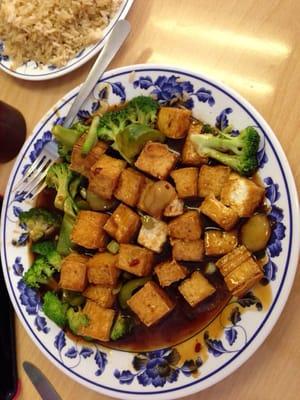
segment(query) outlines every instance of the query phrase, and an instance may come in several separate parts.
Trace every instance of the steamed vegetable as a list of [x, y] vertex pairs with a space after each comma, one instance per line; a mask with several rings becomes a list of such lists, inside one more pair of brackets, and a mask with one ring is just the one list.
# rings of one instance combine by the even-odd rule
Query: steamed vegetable
[[234, 137], [225, 132], [220, 132], [215, 135], [210, 133], [198, 135], [197, 134], [191, 135], [191, 139], [198, 153], [204, 156], [210, 157], [230, 167], [238, 172], [240, 175], [251, 176], [258, 167], [257, 154], [260, 138], [256, 130], [252, 127], [246, 127], [239, 135]]
[[61, 216], [57, 214], [41, 208], [33, 208], [28, 211], [21, 212], [19, 216], [19, 220], [21, 224], [25, 224], [28, 230], [30, 239], [34, 242], [44, 238], [48, 237], [57, 231], [60, 226], [61, 222]]
[[71, 306], [80, 306], [85, 302], [85, 298], [80, 292], [76, 292], [64, 289], [62, 293], [62, 300], [67, 303]]
[[270, 223], [268, 217], [264, 214], [255, 214], [250, 218], [243, 224], [240, 232], [241, 236], [241, 242], [247, 247], [249, 251], [254, 252], [259, 251], [265, 248], [269, 240], [271, 233], [271, 228]]
[[46, 257], [40, 256], [33, 263], [29, 269], [25, 272], [23, 280], [29, 286], [34, 288], [38, 288], [42, 285], [47, 284], [51, 279], [55, 272], [59, 271], [59, 267], [54, 266], [49, 263]]
[[131, 332], [133, 328], [134, 324], [132, 317], [119, 313], [117, 318], [112, 328], [110, 336], [111, 340], [115, 341], [116, 340], [120, 339], [125, 336], [131, 333]]
[[73, 125], [72, 129], [63, 127], [64, 126], [56, 125], [52, 128], [52, 133], [58, 143], [58, 151], [60, 156], [65, 159], [69, 160], [72, 149], [77, 140], [88, 130], [88, 126], [83, 125], [78, 123]]
[[46, 316], [56, 323], [58, 325], [63, 328], [66, 325], [67, 321], [67, 310], [69, 306], [67, 303], [63, 303], [57, 296], [57, 295], [52, 292], [49, 291], [44, 295], [43, 300], [43, 304], [42, 309]]
[[54, 242], [52, 241], [43, 241], [45, 242], [40, 242], [32, 244], [32, 249], [33, 253], [38, 254], [45, 257], [48, 263], [57, 269], [61, 268], [60, 267], [61, 261], [61, 257], [57, 251], [56, 250], [56, 246]]
[[67, 163], [56, 163], [50, 167], [47, 173], [46, 178], [46, 183], [48, 187], [53, 188], [57, 191], [56, 198], [55, 196], [54, 204], [57, 209], [64, 210], [64, 206], [66, 199], [70, 197], [69, 188], [70, 183], [73, 177], [73, 173], [71, 172]]
[[78, 330], [82, 327], [88, 325], [89, 321], [89, 320], [86, 314], [85, 314], [80, 310], [76, 311], [72, 308], [69, 308], [66, 313], [68, 325], [70, 329], [74, 334], [78, 334]]

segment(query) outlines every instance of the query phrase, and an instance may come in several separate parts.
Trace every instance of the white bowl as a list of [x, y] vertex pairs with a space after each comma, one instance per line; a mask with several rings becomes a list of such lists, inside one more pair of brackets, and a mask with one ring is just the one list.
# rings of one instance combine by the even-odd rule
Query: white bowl
[[[17, 224], [19, 211], [26, 209], [32, 205], [30, 200], [24, 200], [24, 194], [11, 192], [15, 183], [21, 179], [25, 168], [32, 163], [42, 148], [51, 138], [50, 130], [55, 122], [66, 114], [78, 91], [78, 87], [71, 91], [44, 116], [24, 145], [16, 162], [8, 183], [3, 206], [1, 235], [3, 270], [10, 296], [18, 316], [32, 339], [45, 355], [61, 370], [76, 381], [98, 392], [122, 399], [139, 399], [144, 396], [155, 399], [175, 399], [200, 391], [216, 383], [241, 366], [258, 348], [268, 335], [282, 312], [292, 285], [296, 269], [299, 250], [299, 215], [297, 194], [293, 177], [287, 160], [279, 143], [271, 129], [255, 109], [238, 94], [207, 76], [178, 68], [156, 65], [136, 65], [113, 70], [106, 73], [83, 107], [80, 117], [88, 117], [91, 110], [95, 110], [105, 95], [110, 103], [119, 103], [140, 94], [152, 94], [165, 104], [176, 96], [189, 107], [193, 107], [193, 114], [205, 122], [218, 125], [223, 129], [229, 122], [236, 129], [241, 129], [249, 125], [255, 125], [262, 139], [259, 152], [260, 176], [266, 187], [266, 194], [270, 207], [269, 215], [275, 225], [267, 249], [270, 259], [265, 269], [265, 287], [259, 285], [246, 298], [228, 305], [212, 323], [194, 337], [174, 348], [159, 350], [142, 354], [111, 350], [99, 345], [74, 343], [52, 322], [41, 311], [39, 299], [34, 291], [26, 287], [22, 281], [22, 274], [29, 266], [29, 258], [26, 243], [26, 232]], [[216, 326], [221, 323], [225, 326], [219, 337], [214, 336]], [[201, 351], [196, 353], [195, 345], [198, 341], [202, 343]], [[178, 357], [177, 351], [181, 356], [180, 363], [172, 362]], [[20, 246], [16, 247], [14, 242], [19, 242]]]

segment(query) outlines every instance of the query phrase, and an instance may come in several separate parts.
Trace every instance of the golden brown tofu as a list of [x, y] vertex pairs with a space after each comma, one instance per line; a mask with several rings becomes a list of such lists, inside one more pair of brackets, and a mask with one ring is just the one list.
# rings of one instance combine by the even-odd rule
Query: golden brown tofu
[[222, 189], [225, 183], [228, 179], [231, 171], [229, 167], [221, 165], [213, 166], [203, 165], [200, 169], [199, 175], [198, 186], [198, 192], [200, 197], [205, 197], [212, 194], [216, 197], [219, 197]]
[[151, 175], [156, 178], [161, 179], [166, 179], [171, 171], [174, 167], [179, 156], [169, 149], [167, 145], [160, 143], [153, 142], [149, 141], [144, 147], [137, 160], [134, 165], [139, 169]]
[[120, 243], [127, 243], [134, 239], [141, 225], [140, 218], [137, 214], [128, 207], [123, 204], [120, 204], [110, 217], [104, 226], [104, 230], [111, 236], [116, 239]]
[[163, 215], [166, 217], [175, 217], [183, 214], [184, 212], [184, 204], [183, 200], [176, 197], [173, 201], [168, 204], [168, 205], [164, 210]]
[[86, 156], [82, 156], [81, 152], [83, 144], [86, 138], [86, 135], [82, 135], [77, 141], [73, 147], [71, 156], [71, 160], [70, 169], [73, 171], [77, 172], [82, 175], [88, 177], [90, 169], [98, 160], [102, 154], [104, 154], [109, 145], [102, 141], [98, 141], [96, 144]]
[[71, 234], [71, 241], [79, 245], [88, 249], [101, 249], [105, 247], [107, 242], [107, 236], [103, 228], [104, 225], [110, 216], [102, 213], [91, 211], [83, 210], [78, 213], [76, 221]]
[[140, 197], [143, 187], [145, 183], [145, 176], [132, 168], [128, 168], [123, 170], [120, 177], [117, 187], [113, 195], [119, 200], [132, 207], [135, 207]]
[[89, 175], [89, 185], [88, 189], [94, 193], [105, 199], [111, 200], [113, 196], [113, 194], [118, 184], [119, 178], [122, 172], [126, 165], [126, 162], [103, 154], [95, 164], [91, 167]]
[[118, 264], [118, 268], [126, 271], [138, 276], [145, 276], [149, 275], [152, 271], [153, 258], [154, 254], [153, 252], [149, 250], [136, 245], [122, 244], [120, 246]]
[[[146, 177], [145, 176], [145, 181], [143, 186], [141, 190], [140, 196], [138, 201], [137, 208], [147, 213], [147, 209], [148, 207], [146, 195], [149, 189], [155, 181]], [[146, 198], [146, 203], [145, 201]]]
[[210, 195], [205, 198], [200, 207], [200, 212], [207, 216], [225, 230], [228, 231], [232, 229], [236, 224], [239, 218], [237, 213], [232, 209], [226, 206], [218, 200], [212, 195]]
[[118, 268], [118, 256], [112, 254], [108, 252], [99, 253], [90, 258], [87, 265], [87, 274], [89, 283], [104, 285], [102, 286], [114, 287], [117, 285], [120, 272]]
[[152, 281], [149, 281], [136, 293], [126, 302], [132, 310], [146, 326], [150, 326], [156, 323], [172, 311], [175, 306], [173, 302], [161, 288], [157, 284]]
[[203, 164], [207, 164], [208, 160], [208, 158], [204, 156], [199, 155], [190, 139], [191, 135], [194, 134], [200, 134], [203, 124], [200, 122], [195, 123], [193, 122], [190, 126], [188, 133], [182, 152], [182, 163], [186, 165], [197, 166], [199, 166]]
[[87, 300], [82, 312], [87, 316], [89, 321], [87, 326], [80, 327], [78, 334], [82, 336], [90, 337], [102, 341], [109, 341], [110, 337], [110, 333], [114, 318], [115, 314], [115, 311], [111, 309], [103, 308], [93, 301]]
[[158, 264], [155, 268], [155, 274], [157, 275], [159, 282], [162, 287], [170, 286], [173, 283], [183, 279], [187, 276], [188, 272], [186, 268], [178, 263], [174, 260], [170, 261], [168, 261]]
[[175, 218], [168, 224], [168, 229], [169, 235], [173, 238], [188, 240], [195, 240], [201, 238], [202, 228], [198, 211], [187, 211], [182, 215]]
[[115, 300], [116, 295], [113, 293], [113, 289], [109, 287], [107, 287], [100, 285], [91, 285], [87, 287], [83, 293], [83, 296], [95, 302], [100, 306], [104, 308], [108, 308], [112, 307]]
[[166, 223], [151, 217], [147, 216], [146, 221], [142, 225], [137, 240], [140, 245], [149, 249], [155, 252], [160, 253], [162, 250], [163, 246], [167, 240], [168, 227]]
[[229, 206], [236, 211], [239, 217], [250, 217], [262, 201], [264, 196], [264, 189], [253, 182], [249, 179], [242, 177], [237, 174], [232, 174], [225, 184], [223, 186], [221, 194], [221, 200], [225, 205]]
[[214, 293], [217, 290], [210, 283], [199, 271], [194, 271], [190, 277], [186, 279], [180, 284], [178, 288], [180, 292], [188, 303], [193, 307]]
[[216, 262], [216, 265], [219, 269], [223, 276], [226, 276], [232, 271], [245, 261], [251, 257], [251, 253], [247, 250], [245, 246], [241, 245], [233, 250], [232, 251], [221, 258]]
[[231, 291], [233, 295], [240, 297], [244, 294], [263, 278], [263, 273], [258, 264], [250, 257], [227, 275], [224, 279], [229, 291]]
[[192, 167], [186, 167], [188, 168], [183, 168], [175, 170], [171, 172], [171, 176], [175, 183], [177, 193], [179, 198], [184, 198], [193, 197], [198, 195], [198, 168]]
[[204, 235], [205, 253], [206, 255], [213, 256], [223, 255], [228, 253], [232, 251], [238, 244], [237, 232], [235, 231], [226, 232], [218, 230], [207, 230]]
[[175, 239], [171, 239], [172, 251], [172, 255], [174, 259], [181, 261], [202, 261], [204, 256], [204, 247], [203, 240], [199, 239], [200, 240], [189, 240]]
[[179, 139], [184, 138], [187, 134], [191, 121], [190, 119], [192, 114], [190, 110], [170, 107], [161, 107], [158, 114], [157, 125], [159, 130], [165, 135], [170, 138], [175, 139]]
[[81, 292], [84, 290], [87, 284], [87, 267], [88, 257], [73, 252], [64, 258], [61, 264], [60, 280], [59, 285], [61, 288], [74, 291]]

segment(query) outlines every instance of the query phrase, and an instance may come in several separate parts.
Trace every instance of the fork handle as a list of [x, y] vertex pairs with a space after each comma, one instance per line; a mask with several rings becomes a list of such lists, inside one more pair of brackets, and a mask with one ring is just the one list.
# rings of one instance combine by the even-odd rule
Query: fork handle
[[125, 40], [129, 33], [131, 28], [129, 22], [125, 20], [118, 20], [112, 30], [106, 43], [93, 66], [88, 75], [86, 80], [81, 87], [78, 94], [75, 99], [65, 119], [63, 126], [69, 128], [75, 118], [83, 103], [91, 92], [99, 79], [101, 78], [107, 67], [115, 55], [118, 51]]

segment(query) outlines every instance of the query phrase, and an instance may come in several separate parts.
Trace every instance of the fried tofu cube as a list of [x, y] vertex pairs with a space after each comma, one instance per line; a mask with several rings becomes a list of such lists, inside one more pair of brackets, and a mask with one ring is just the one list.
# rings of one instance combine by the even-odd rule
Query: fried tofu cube
[[121, 203], [109, 218], [104, 226], [104, 230], [111, 236], [116, 239], [120, 243], [127, 243], [131, 241], [136, 235], [139, 229], [141, 224], [139, 215], [132, 210], [128, 207]]
[[87, 301], [82, 311], [88, 318], [89, 321], [87, 326], [83, 326], [78, 330], [79, 335], [93, 338], [102, 341], [109, 341], [111, 328], [114, 321], [115, 311], [111, 309], [103, 308], [93, 301], [87, 300]]
[[221, 165], [213, 166], [203, 165], [200, 169], [199, 175], [198, 186], [198, 192], [200, 197], [205, 197], [212, 194], [216, 197], [220, 196], [222, 188], [228, 179], [231, 171], [229, 167]]
[[167, 178], [170, 172], [174, 167], [179, 156], [169, 149], [167, 145], [160, 143], [153, 142], [149, 141], [144, 147], [137, 160], [134, 165], [139, 169], [151, 175], [156, 178], [163, 180]]
[[225, 205], [229, 206], [236, 211], [239, 217], [250, 217], [262, 201], [264, 196], [264, 188], [257, 185], [249, 179], [242, 177], [237, 174], [232, 174], [225, 184], [223, 186], [221, 193], [221, 200]]
[[127, 303], [131, 309], [139, 318], [146, 326], [150, 326], [156, 323], [172, 311], [175, 306], [174, 302], [170, 299], [167, 295], [157, 284], [152, 281], [149, 281], [136, 293], [127, 301]]
[[202, 261], [204, 256], [204, 247], [203, 240], [200, 239], [196, 240], [171, 239], [172, 251], [172, 255], [175, 260], [184, 261]]
[[175, 170], [171, 172], [171, 176], [175, 183], [177, 193], [179, 198], [184, 198], [193, 197], [198, 195], [198, 168], [192, 167], [188, 167], [186, 168], [182, 168]]
[[84, 290], [87, 284], [87, 267], [88, 257], [73, 252], [62, 260], [61, 268], [59, 286], [64, 289], [80, 292]]
[[178, 288], [180, 292], [187, 302], [193, 307], [195, 307], [199, 303], [205, 299], [213, 294], [217, 290], [210, 283], [199, 271], [194, 271], [190, 277], [186, 279], [180, 284]]
[[157, 123], [158, 129], [165, 135], [170, 138], [175, 139], [179, 139], [184, 138], [187, 134], [191, 121], [190, 119], [192, 114], [190, 110], [170, 107], [161, 107], [158, 114]]
[[223, 276], [226, 276], [232, 271], [245, 261], [251, 257], [251, 254], [244, 245], [242, 245], [232, 250], [232, 251], [221, 258], [216, 262], [216, 265], [219, 269]]
[[145, 221], [142, 225], [137, 240], [140, 245], [153, 251], [159, 253], [162, 251], [163, 246], [167, 240], [168, 227], [166, 223], [151, 217], [147, 216]]
[[107, 237], [106, 233], [103, 228], [105, 224], [109, 217], [108, 215], [102, 213], [91, 211], [83, 210], [78, 213], [76, 221], [71, 234], [71, 241], [79, 245], [88, 249], [100, 249], [105, 247], [107, 242]]
[[114, 287], [117, 285], [120, 272], [118, 268], [118, 256], [112, 254], [108, 252], [99, 253], [90, 258], [87, 264], [87, 274], [89, 283], [104, 285], [102, 286]]
[[263, 278], [263, 273], [258, 264], [250, 257], [227, 275], [224, 279], [227, 286], [230, 292], [234, 295], [240, 297], [250, 289]]
[[125, 168], [126, 162], [103, 154], [95, 164], [91, 168], [89, 174], [89, 185], [88, 189], [103, 198], [108, 200], [112, 199], [113, 195], [118, 183], [120, 175]]
[[237, 213], [232, 209], [226, 206], [212, 195], [210, 195], [205, 198], [200, 207], [200, 212], [207, 216], [225, 230], [228, 231], [234, 227], [238, 221], [239, 217]]
[[155, 274], [157, 275], [159, 282], [162, 287], [170, 286], [173, 283], [183, 279], [188, 275], [188, 272], [186, 268], [178, 263], [174, 260], [170, 261], [169, 261], [158, 264], [155, 268]]
[[214, 256], [223, 255], [228, 253], [232, 251], [238, 245], [238, 241], [237, 232], [235, 231], [226, 232], [213, 229], [215, 230], [207, 230], [204, 235], [205, 254], [209, 256]]
[[102, 154], [104, 154], [108, 147], [108, 144], [102, 141], [98, 141], [88, 154], [84, 157], [81, 152], [83, 144], [86, 138], [86, 135], [82, 135], [76, 142], [72, 149], [70, 169], [73, 171], [77, 172], [82, 175], [88, 177], [90, 169], [98, 160]]
[[183, 200], [176, 197], [172, 202], [168, 204], [163, 213], [164, 216], [167, 217], [175, 217], [183, 214], [184, 212], [184, 204]]
[[135, 207], [140, 197], [141, 192], [143, 187], [145, 183], [145, 176], [132, 168], [127, 168], [123, 170], [120, 176], [117, 188], [114, 192], [114, 196], [119, 200], [128, 205], [132, 207]]
[[116, 296], [113, 292], [113, 288], [107, 287], [100, 285], [89, 285], [82, 294], [87, 298], [95, 302], [100, 306], [104, 308], [109, 308], [113, 306]]
[[136, 245], [122, 244], [121, 243], [119, 251], [118, 268], [119, 268], [135, 275], [140, 276], [145, 276], [149, 275], [152, 271], [153, 260], [154, 254], [152, 251]]
[[182, 152], [182, 163], [186, 165], [197, 166], [199, 166], [203, 164], [207, 164], [208, 160], [208, 158], [204, 156], [201, 156], [196, 150], [193, 143], [191, 142], [190, 138], [192, 134], [200, 134], [203, 125], [200, 121], [196, 123], [192, 122], [189, 129], [188, 133]]
[[172, 238], [188, 240], [196, 240], [200, 238], [202, 233], [202, 228], [198, 211], [188, 211], [183, 214], [173, 219], [168, 225], [168, 233]]

